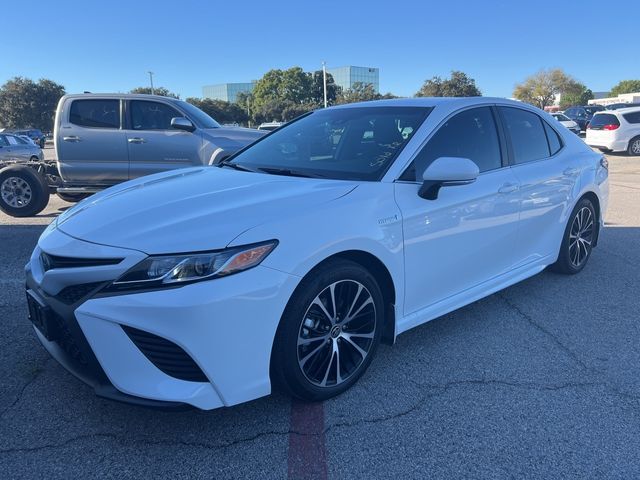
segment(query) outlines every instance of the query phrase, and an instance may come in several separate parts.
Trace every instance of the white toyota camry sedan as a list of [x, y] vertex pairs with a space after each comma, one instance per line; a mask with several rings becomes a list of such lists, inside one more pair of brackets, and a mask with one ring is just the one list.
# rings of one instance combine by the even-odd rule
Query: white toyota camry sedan
[[354, 104], [320, 110], [301, 117], [257, 141], [221, 165], [166, 172], [134, 180], [98, 193], [65, 212], [44, 231], [26, 267], [28, 309], [37, 337], [54, 358], [103, 396], [144, 405], [191, 406], [206, 409], [239, 404], [268, 394], [277, 386], [300, 398], [317, 401], [339, 394], [354, 384], [370, 365], [380, 342], [393, 343], [398, 334], [534, 275], [549, 266], [560, 273], [575, 274], [583, 269], [597, 243], [609, 194], [607, 160], [544, 112], [524, 104], [503, 99], [478, 97], [405, 99]]

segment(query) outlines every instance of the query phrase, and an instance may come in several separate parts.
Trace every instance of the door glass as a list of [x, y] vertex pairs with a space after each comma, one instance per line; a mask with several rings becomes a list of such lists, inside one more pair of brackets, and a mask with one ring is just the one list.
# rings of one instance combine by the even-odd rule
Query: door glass
[[74, 100], [71, 105], [69, 121], [73, 124], [86, 127], [99, 128], [108, 128], [112, 129], [120, 127], [120, 115], [119, 100], [101, 99], [95, 99], [87, 100], [83, 99], [81, 100]]
[[514, 163], [520, 164], [549, 157], [550, 153], [545, 132], [542, 124], [542, 120], [536, 114], [518, 108], [506, 107], [500, 107], [503, 116], [505, 127], [510, 137], [514, 156]]
[[171, 128], [171, 119], [175, 117], [183, 117], [183, 115], [175, 109], [163, 103], [148, 101], [142, 101], [134, 100], [130, 102], [132, 126], [133, 130], [167, 130]]
[[7, 136], [8, 143], [13, 146], [18, 145], [19, 142], [17, 141], [16, 137], [12, 136]]
[[5, 135], [0, 135], [0, 146], [8, 146], [9, 144]]
[[439, 129], [420, 152], [401, 179], [411, 181], [421, 181], [423, 172], [435, 160], [440, 157], [460, 157], [472, 160], [482, 172], [500, 168], [502, 164], [500, 145], [491, 107], [481, 107], [466, 110], [454, 116], [448, 120]]

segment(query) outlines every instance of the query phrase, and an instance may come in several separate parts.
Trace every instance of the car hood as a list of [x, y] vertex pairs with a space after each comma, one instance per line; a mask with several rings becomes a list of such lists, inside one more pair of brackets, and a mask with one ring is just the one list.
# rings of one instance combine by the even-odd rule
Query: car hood
[[[212, 250], [224, 248], [236, 237], [247, 230], [271, 220], [308, 212], [315, 206], [334, 200], [352, 191], [357, 184], [351, 182], [279, 176], [210, 167], [198, 167], [153, 175], [124, 183], [101, 192], [81, 202], [58, 217], [56, 225], [59, 230], [75, 238], [99, 244], [138, 250], [150, 254], [175, 253]], [[278, 232], [273, 232], [273, 238], [277, 238]]]
[[265, 132], [254, 129], [239, 127], [219, 127], [221, 128], [206, 129], [202, 130], [204, 138], [218, 147], [220, 147], [227, 151], [233, 152], [251, 143], [265, 135]]

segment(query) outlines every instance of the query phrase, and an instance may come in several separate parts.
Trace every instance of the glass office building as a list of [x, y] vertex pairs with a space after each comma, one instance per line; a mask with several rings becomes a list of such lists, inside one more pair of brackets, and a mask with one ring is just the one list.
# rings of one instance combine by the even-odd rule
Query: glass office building
[[327, 73], [331, 74], [336, 84], [340, 86], [344, 90], [352, 88], [353, 85], [358, 82], [365, 84], [371, 84], [377, 93], [379, 90], [379, 69], [371, 67], [343, 66], [344, 67], [331, 68], [327, 68]]
[[248, 93], [252, 93], [255, 83], [223, 83], [225, 84], [210, 85], [202, 87], [203, 98], [206, 98], [225, 101], [233, 103], [237, 102], [237, 95], [242, 92]]

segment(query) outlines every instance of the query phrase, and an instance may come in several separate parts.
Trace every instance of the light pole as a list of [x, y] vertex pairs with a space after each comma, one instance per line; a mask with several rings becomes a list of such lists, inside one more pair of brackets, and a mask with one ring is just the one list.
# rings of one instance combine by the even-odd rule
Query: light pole
[[322, 62], [323, 74], [323, 83], [324, 103], [324, 108], [327, 108], [327, 85], [326, 66], [326, 62], [324, 61]]
[[150, 81], [151, 93], [153, 95], [155, 94], [153, 82], [153, 78], [154, 72], [150, 71], [146, 72], [149, 74]]

